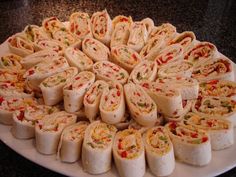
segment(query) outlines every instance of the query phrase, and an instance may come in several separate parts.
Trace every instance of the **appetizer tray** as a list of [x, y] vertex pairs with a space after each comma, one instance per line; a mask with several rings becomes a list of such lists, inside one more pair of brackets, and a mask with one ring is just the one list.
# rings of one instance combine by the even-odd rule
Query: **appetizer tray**
[[[11, 126], [7, 126], [0, 124], [0, 137], [1, 141], [5, 143], [9, 147], [19, 154], [31, 161], [37, 164], [54, 171], [64, 175], [71, 176], [78, 176], [91, 177], [95, 176], [84, 172], [81, 164], [81, 160], [75, 163], [63, 163], [59, 160], [56, 160], [56, 155], [43, 155], [37, 152], [35, 145], [35, 141], [31, 139], [32, 140], [19, 140], [13, 137], [11, 130]], [[236, 167], [236, 158], [235, 154], [236, 150], [236, 143], [234, 143], [231, 147], [224, 150], [218, 151], [212, 151], [212, 159], [210, 163], [206, 166], [200, 167], [196, 167], [189, 165], [176, 161], [176, 165], [174, 171], [170, 176], [173, 177], [177, 176], [186, 177], [190, 176], [193, 177], [205, 176], [203, 177], [211, 176], [215, 176], [223, 173], [235, 167]], [[111, 170], [106, 173], [99, 175], [95, 175], [98, 176], [108, 177], [118, 176], [117, 171], [113, 163]], [[0, 45], [0, 56], [5, 53], [9, 52], [9, 50], [6, 41]], [[153, 176], [149, 169], [147, 167], [145, 177]], [[234, 132], [234, 141], [236, 142], [236, 136], [236, 132]], [[234, 71], [236, 70], [236, 66], [234, 63]], [[235, 77], [236, 79], [236, 73], [234, 73]]]
[[[228, 85], [223, 80], [234, 81], [236, 65], [226, 57], [219, 53], [216, 46], [208, 42], [199, 42], [193, 32], [187, 31], [178, 34], [175, 27], [168, 23], [155, 28], [153, 19], [146, 18], [139, 22], [133, 22], [131, 17], [117, 16], [111, 21], [108, 12], [104, 10], [93, 14], [90, 21], [88, 14], [79, 12], [71, 14], [69, 22], [62, 22], [55, 17], [44, 19], [41, 27], [34, 25], [28, 25], [23, 31], [12, 36], [0, 46], [1, 65], [1, 90], [0, 139], [8, 146], [21, 155], [35, 163], [54, 171], [69, 176], [92, 176], [122, 176], [170, 176], [215, 176], [223, 173], [236, 166], [236, 143], [236, 134], [233, 130], [236, 125], [236, 106], [235, 97], [236, 83], [232, 82]], [[217, 95], [208, 95], [198, 88], [207, 88], [208, 83], [214, 91], [217, 87], [221, 89]], [[150, 128], [159, 125], [164, 121], [170, 121], [164, 127]], [[92, 123], [84, 122], [74, 123], [86, 117]], [[227, 86], [221, 88], [221, 81]], [[100, 118], [103, 122], [95, 121]], [[63, 99], [65, 105], [60, 104]], [[82, 148], [82, 155], [78, 162]], [[33, 95], [39, 100], [35, 101]], [[233, 93], [227, 92], [228, 88]], [[114, 162], [112, 162], [112, 150]]]

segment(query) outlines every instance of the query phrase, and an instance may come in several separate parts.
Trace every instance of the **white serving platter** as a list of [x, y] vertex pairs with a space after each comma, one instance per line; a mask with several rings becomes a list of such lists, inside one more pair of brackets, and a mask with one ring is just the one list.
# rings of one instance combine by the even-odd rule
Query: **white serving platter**
[[[56, 172], [60, 173], [64, 175], [76, 177], [95, 177], [95, 175], [91, 175], [83, 171], [82, 166], [80, 161], [75, 163], [70, 164], [66, 163], [63, 163], [56, 159], [56, 155], [43, 155], [38, 152], [37, 151], [34, 144], [34, 140], [19, 140], [13, 137], [11, 133], [11, 126], [7, 126], [0, 124], [0, 137], [1, 141], [5, 143], [9, 147], [19, 154], [31, 161], [39, 165]], [[189, 165], [176, 161], [176, 165], [175, 169], [170, 177], [198, 177], [202, 176], [207, 177], [215, 176], [223, 173], [235, 167], [236, 167], [236, 128], [234, 134], [235, 144], [227, 149], [219, 151], [212, 151], [212, 159], [210, 163], [206, 166], [202, 167], [197, 167]], [[119, 176], [113, 163], [112, 169], [108, 172], [100, 175], [96, 175], [96, 177], [101, 177], [99, 176], [108, 177], [112, 177]], [[0, 57], [4, 54], [9, 52], [9, 50], [6, 42], [0, 45]], [[149, 177], [153, 176], [148, 168], [147, 168], [146, 172], [145, 177]], [[236, 71], [236, 65], [234, 63], [234, 71]], [[235, 73], [235, 79], [236, 77], [236, 72]]]

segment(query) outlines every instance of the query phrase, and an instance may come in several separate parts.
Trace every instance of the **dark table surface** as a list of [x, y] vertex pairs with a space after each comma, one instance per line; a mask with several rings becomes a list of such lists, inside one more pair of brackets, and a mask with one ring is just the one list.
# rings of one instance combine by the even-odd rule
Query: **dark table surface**
[[[162, 0], [164, 1], [146, 0], [139, 1], [131, 0], [127, 1], [111, 0], [97, 1], [93, 0], [75, 1], [63, 0], [59, 1], [25, 0], [0, 0], [0, 43], [4, 42], [7, 37], [24, 29], [27, 24], [33, 24], [40, 25], [42, 20], [47, 17], [56, 16], [62, 21], [67, 21], [71, 13], [78, 11], [83, 11], [87, 12], [91, 15], [93, 12], [101, 10], [105, 8], [107, 9], [111, 17], [121, 14], [128, 16], [132, 16], [134, 20], [140, 20], [146, 17], [151, 17], [157, 26], [165, 22], [169, 22], [177, 27], [178, 32], [189, 30], [194, 32], [199, 40], [212, 42], [216, 45], [219, 51], [227, 56], [236, 63], [236, 1], [232, 0], [215, 1], [217, 0], [176, 1]], [[46, 177], [63, 176], [35, 164], [16, 153], [0, 141], [0, 177], [32, 177], [37, 176]], [[236, 176], [236, 168], [235, 168], [219, 176]], [[234, 155], [236, 159], [236, 151]]]

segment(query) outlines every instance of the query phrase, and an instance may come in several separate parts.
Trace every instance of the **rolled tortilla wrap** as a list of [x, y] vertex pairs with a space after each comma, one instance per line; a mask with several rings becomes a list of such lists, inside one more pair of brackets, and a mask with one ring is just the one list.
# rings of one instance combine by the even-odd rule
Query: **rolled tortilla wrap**
[[149, 35], [154, 27], [154, 23], [152, 19], [150, 18], [145, 18], [140, 22], [144, 23], [144, 24], [146, 28], [148, 36]]
[[236, 83], [232, 81], [222, 80], [211, 80], [209, 81], [203, 82], [199, 84], [199, 95], [202, 96], [212, 96], [225, 97], [229, 97], [233, 99], [236, 99]]
[[109, 46], [111, 38], [112, 28], [112, 22], [108, 13], [106, 9], [105, 10], [93, 13], [92, 17], [91, 18], [91, 24], [93, 36], [98, 40], [105, 44], [105, 45]]
[[91, 86], [94, 82], [95, 80], [95, 76], [92, 72], [86, 71], [82, 71], [72, 79], [65, 85], [63, 89], [64, 103], [64, 107], [67, 112], [75, 112], [81, 109], [83, 105], [83, 99], [86, 92]]
[[119, 45], [126, 45], [128, 41], [129, 35], [129, 30], [130, 26], [129, 24], [124, 22], [121, 22], [117, 24], [112, 34], [111, 39], [110, 46], [111, 48]]
[[120, 15], [114, 18], [112, 22], [113, 28], [112, 36], [111, 37], [110, 48], [114, 47], [115, 46], [122, 45], [126, 45], [128, 41], [129, 35], [130, 34], [129, 30], [132, 23], [132, 17], [128, 17]]
[[175, 163], [174, 150], [172, 143], [168, 134], [168, 132], [165, 127], [159, 126], [148, 129], [147, 131], [143, 137], [143, 139], [145, 147], [146, 156], [148, 165], [152, 173], [157, 176], [166, 176], [170, 175], [173, 171], [175, 167]]
[[140, 124], [144, 126], [154, 126], [157, 120], [157, 110], [155, 102], [154, 102], [144, 90], [142, 87], [136, 84], [132, 83], [129, 83], [124, 86], [124, 87], [126, 102], [127, 104], [132, 118]]
[[78, 72], [78, 69], [74, 67], [70, 67], [61, 72], [51, 76], [42, 81], [40, 85], [39, 86], [42, 92], [44, 101], [45, 104], [51, 106], [49, 105], [54, 105], [58, 103], [63, 100], [63, 88], [69, 80], [75, 76]]
[[85, 131], [89, 123], [85, 121], [79, 121], [78, 123], [74, 124], [71, 125], [65, 128], [62, 133], [61, 136], [58, 148], [57, 154], [57, 158], [58, 158], [63, 162], [73, 163], [79, 159], [80, 159], [82, 149], [82, 145], [84, 137]]
[[149, 61], [145, 60], [145, 61], [140, 62], [132, 71], [129, 78], [129, 81], [131, 81], [137, 84], [143, 81], [154, 81], [156, 79], [157, 71], [157, 64], [153, 61]]
[[68, 113], [64, 111], [59, 111], [61, 112], [56, 112], [46, 116], [36, 122], [35, 129], [35, 137], [36, 147], [37, 151], [43, 154], [47, 155], [54, 154], [57, 152], [57, 148], [59, 143], [61, 134], [64, 128], [76, 122], [76, 115]]
[[31, 90], [26, 86], [25, 82], [21, 81], [17, 82], [4, 81], [6, 82], [0, 82], [0, 96], [5, 97], [9, 97], [26, 98], [33, 97], [34, 95], [33, 90]]
[[145, 44], [147, 40], [148, 34], [145, 24], [146, 23], [140, 22], [133, 22], [130, 27], [130, 33], [129, 38], [127, 44], [127, 46], [134, 50], [138, 52], [140, 52], [143, 47]]
[[104, 89], [103, 94], [102, 94], [100, 103], [99, 108], [102, 121], [103, 121], [109, 124], [116, 124], [122, 121], [123, 116], [124, 118], [125, 110], [125, 104], [123, 87], [121, 84], [115, 81], [111, 82], [109, 82], [109, 87]]
[[214, 59], [216, 58], [218, 54], [216, 46], [211, 43], [207, 42], [200, 42], [195, 45], [185, 54], [184, 59], [194, 64], [194, 65], [198, 65], [199, 63], [203, 63], [207, 61], [208, 60]]
[[0, 69], [0, 82], [15, 82], [13, 83], [17, 82], [24, 81], [23, 76], [24, 70], [17, 71], [15, 70], [4, 69]]
[[177, 116], [181, 114], [183, 110], [182, 99], [180, 92], [176, 89], [173, 89], [159, 83], [155, 82], [144, 81], [140, 83], [140, 84], [148, 94], [154, 101], [155, 102], [157, 107], [157, 111], [164, 114], [166, 116], [172, 117]]
[[24, 57], [33, 53], [34, 53], [34, 48], [32, 43], [27, 41], [27, 40], [23, 38], [19, 35], [16, 34], [16, 35], [10, 37], [7, 41], [9, 49], [11, 52], [22, 57]]
[[0, 97], [0, 123], [8, 125], [12, 125], [13, 120], [12, 115], [13, 117], [13, 112], [18, 110], [21, 111], [25, 109], [27, 105], [28, 106], [35, 105], [36, 103], [36, 101], [34, 99], [30, 98], [17, 98], [5, 97]]
[[176, 27], [169, 23], [165, 23], [161, 25], [153, 28], [151, 32], [148, 37], [148, 40], [150, 40], [155, 37], [158, 37], [163, 36], [166, 43], [167, 42], [168, 42], [175, 37], [177, 33], [176, 28]]
[[214, 79], [225, 80], [234, 81], [234, 75], [233, 64], [229, 59], [223, 58], [219, 58], [214, 60], [209, 60], [201, 64], [194, 68], [192, 75], [192, 77], [199, 80], [200, 81], [206, 81]]
[[188, 51], [193, 47], [196, 42], [196, 37], [194, 33], [190, 31], [184, 31], [186, 32], [182, 32], [182, 33], [177, 35], [176, 37], [171, 40], [169, 44], [171, 45], [174, 44], [180, 44], [183, 48], [184, 53]]
[[129, 24], [130, 26], [133, 22], [132, 17], [130, 16], [128, 17], [123, 15], [119, 15], [115, 17], [114, 18], [112, 21], [112, 26], [113, 30], [114, 30], [117, 24], [124, 22]]
[[236, 102], [230, 98], [224, 97], [199, 97], [198, 100], [196, 100], [192, 106], [192, 110], [193, 112], [203, 116], [211, 116], [223, 118], [228, 120], [232, 122], [235, 128], [236, 124], [236, 118], [235, 120], [236, 111]]
[[69, 46], [77, 42], [80, 42], [81, 44], [81, 40], [75, 36], [73, 35], [75, 34], [70, 33], [66, 28], [62, 28], [58, 30], [53, 32], [52, 34], [53, 38], [54, 39], [62, 43], [66, 46], [68, 47]]
[[27, 70], [23, 77], [27, 79], [30, 85], [33, 89], [40, 89], [39, 86], [40, 83], [46, 78], [55, 74], [63, 71], [69, 67], [69, 66], [66, 59], [63, 57], [59, 56], [56, 58], [51, 59], [53, 60], [46, 60], [39, 63], [31, 68]]
[[160, 51], [160, 53], [158, 54], [154, 60], [157, 64], [159, 66], [165, 65], [165, 64], [176, 61], [180, 61], [183, 60], [183, 47], [179, 44], [175, 44], [171, 45], [167, 47]]
[[110, 170], [111, 169], [112, 157], [112, 146], [114, 137], [117, 130], [116, 129], [113, 125], [106, 124], [99, 121], [95, 121], [89, 125], [85, 131], [84, 142], [83, 140], [82, 151], [82, 161], [83, 169], [87, 172], [91, 174], [99, 174], [104, 173]]
[[111, 81], [116, 81], [120, 83], [121, 84], [125, 84], [128, 80], [129, 75], [128, 72], [119, 66], [111, 62], [107, 61], [98, 61], [100, 62], [96, 62], [93, 66], [93, 71], [96, 76], [96, 79], [100, 80]]
[[25, 57], [20, 60], [20, 62], [25, 69], [28, 69], [41, 62], [42, 61], [47, 60], [51, 60], [56, 57], [58, 57], [58, 53], [53, 50], [49, 49], [46, 49], [39, 51]]
[[188, 113], [188, 114], [184, 116], [183, 123], [187, 125], [191, 125], [197, 128], [204, 130], [208, 132], [210, 136], [211, 146], [212, 150], [221, 150], [229, 147], [234, 144], [234, 131], [232, 123], [230, 121], [223, 119], [217, 118], [210, 116], [211, 117], [201, 116], [200, 115], [193, 113]]
[[0, 68], [3, 69], [21, 70], [22, 68], [22, 66], [20, 62], [23, 59], [19, 56], [11, 53], [7, 53], [9, 54], [6, 54], [2, 56], [1, 55], [0, 62]]
[[193, 102], [192, 100], [182, 100], [183, 109], [182, 112], [179, 113], [179, 115], [173, 116], [169, 117], [171, 116], [164, 116], [165, 122], [181, 122], [186, 114], [191, 110]]
[[118, 46], [114, 47], [111, 50], [111, 58], [112, 62], [113, 62], [120, 66], [126, 70], [130, 73], [137, 64], [141, 62], [141, 57], [136, 51], [132, 49], [127, 46], [123, 45]]
[[73, 66], [78, 68], [79, 72], [81, 71], [88, 70], [92, 70], [93, 65], [93, 61], [84, 53], [80, 50], [81, 43], [79, 42], [80, 43], [75, 43], [75, 44], [71, 46], [66, 49], [64, 54], [67, 59], [68, 62], [70, 66]]
[[182, 77], [191, 77], [193, 70], [193, 64], [189, 62], [185, 61], [175, 61], [177, 62], [172, 62], [160, 67], [158, 71], [158, 77], [162, 78], [165, 77], [173, 77], [177, 76]]
[[45, 116], [51, 114], [55, 112], [58, 112], [58, 109], [56, 107], [52, 107], [43, 105], [35, 105], [31, 106], [27, 106], [25, 110], [18, 110], [13, 113], [13, 124], [11, 132], [17, 139], [27, 139], [34, 138], [35, 134], [35, 123], [39, 120], [43, 118]]
[[25, 37], [28, 41], [35, 42], [36, 40], [43, 39], [49, 39], [49, 37], [39, 26], [35, 25], [27, 25], [24, 30], [23, 32], [24, 32]]
[[34, 47], [36, 51], [49, 49], [54, 51], [61, 55], [62, 55], [65, 49], [65, 45], [62, 43], [56, 40], [48, 39], [40, 39], [34, 42]]
[[174, 147], [174, 153], [176, 158], [181, 161], [188, 164], [198, 166], [203, 166], [208, 164], [211, 160], [212, 155], [211, 151], [211, 147], [209, 134], [205, 131], [194, 127], [189, 125], [185, 125], [180, 123], [175, 122], [171, 122], [165, 125], [167, 129], [172, 142]]
[[86, 93], [84, 97], [83, 104], [84, 104], [85, 112], [86, 117], [88, 118], [90, 122], [93, 122], [96, 118], [99, 112], [99, 107], [101, 96], [104, 90], [104, 89], [108, 87], [108, 85], [105, 81], [99, 80], [94, 83], [93, 84]]
[[117, 169], [120, 176], [125, 177], [140, 177], [144, 176], [146, 167], [145, 166], [145, 156], [144, 147], [141, 135], [141, 133], [136, 130], [130, 129], [126, 129], [122, 131], [120, 131], [116, 134], [115, 139], [113, 145], [113, 156], [115, 163]]
[[159, 36], [155, 37], [151, 38], [153, 39], [148, 40], [148, 41], [145, 46], [144, 46], [140, 52], [140, 56], [145, 60], [154, 60], [155, 58], [159, 53], [165, 46], [166, 44], [163, 36]]
[[44, 19], [42, 23], [42, 26], [45, 32], [51, 37], [52, 37], [52, 33], [62, 28], [65, 28], [64, 24], [56, 17], [51, 17]]
[[78, 38], [82, 40], [83, 39], [86, 37], [92, 37], [91, 24], [90, 18], [88, 14], [84, 12], [76, 12], [71, 14], [69, 19], [70, 23], [69, 29], [71, 33], [72, 33], [78, 37]]
[[95, 39], [86, 37], [83, 41], [82, 44], [82, 49], [85, 54], [95, 62], [98, 61], [104, 60], [108, 60], [110, 53], [109, 48], [104, 45], [104, 44], [99, 41]]
[[189, 100], [198, 98], [199, 87], [199, 83], [196, 79], [185, 77], [173, 76], [175, 77], [171, 77], [161, 78], [157, 79], [156, 82], [164, 85], [170, 88], [174, 89], [179, 90], [180, 93], [183, 100]]

